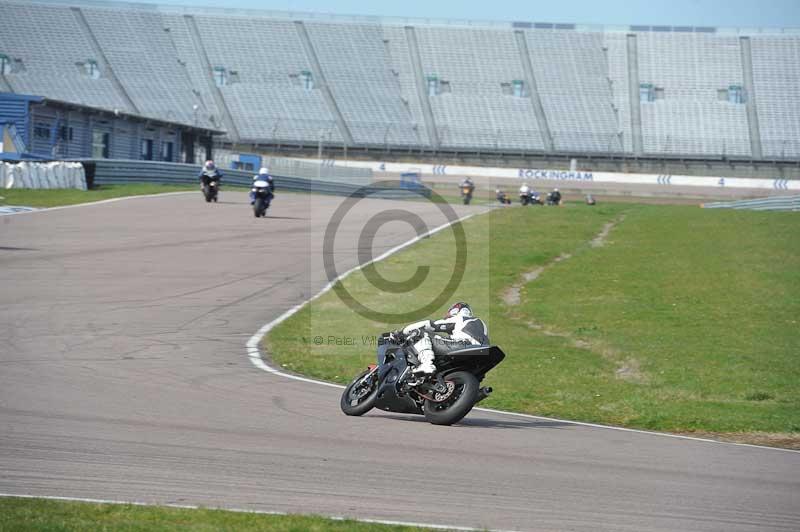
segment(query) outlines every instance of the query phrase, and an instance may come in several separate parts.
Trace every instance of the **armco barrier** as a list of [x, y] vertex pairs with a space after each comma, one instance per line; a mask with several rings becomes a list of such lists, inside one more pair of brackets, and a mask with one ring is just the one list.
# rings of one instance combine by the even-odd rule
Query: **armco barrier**
[[704, 208], [727, 208], [731, 209], [769, 211], [800, 211], [800, 196], [781, 196], [779, 197], [772, 197], [737, 201], [708, 203], [703, 205]]
[[[93, 159], [81, 161], [87, 169], [87, 181], [94, 185], [135, 183], [180, 184], [198, 184], [199, 167], [194, 165], [146, 161]], [[319, 181], [312, 179], [279, 174], [275, 176], [277, 190], [283, 190], [338, 195], [349, 195], [360, 192], [371, 197], [402, 199], [418, 196], [418, 194], [398, 187], [376, 186], [368, 186], [364, 187], [354, 184], [329, 181]], [[222, 185], [243, 186], [250, 186], [252, 182], [253, 172], [221, 169], [224, 175]], [[425, 190], [425, 195], [429, 196], [431, 191]]]

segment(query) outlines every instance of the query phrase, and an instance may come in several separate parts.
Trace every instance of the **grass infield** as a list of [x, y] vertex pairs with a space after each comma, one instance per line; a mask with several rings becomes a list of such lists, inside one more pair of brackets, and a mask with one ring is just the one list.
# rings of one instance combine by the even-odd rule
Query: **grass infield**
[[115, 530], [152, 532], [185, 530], [202, 531], [233, 530], [237, 531], [320, 532], [407, 532], [425, 530], [415, 527], [382, 525], [348, 520], [334, 520], [318, 516], [272, 515], [205, 509], [184, 509], [165, 507], [122, 504], [104, 504], [38, 499], [0, 498], [0, 531], [60, 531]]
[[143, 184], [110, 185], [100, 185], [93, 189], [84, 191], [75, 189], [0, 189], [0, 205], [24, 206], [42, 208], [88, 203], [121, 197], [145, 195], [173, 192], [198, 190], [196, 185], [173, 185]]
[[[491, 339], [508, 353], [506, 361], [490, 373], [485, 382], [496, 390], [483, 406], [541, 415], [645, 429], [718, 436], [732, 440], [800, 447], [800, 218], [797, 214], [702, 209], [692, 206], [606, 204], [593, 207], [569, 203], [565, 208], [503, 208], [464, 222], [469, 245], [464, 279], [451, 300], [465, 300], [489, 323]], [[265, 349], [279, 367], [343, 384], [374, 359], [374, 336], [403, 324], [377, 323], [352, 312], [332, 290], [274, 329], [265, 340]], [[357, 271], [343, 282], [355, 299], [377, 310], [412, 310], [441, 290], [453, 271], [454, 243], [451, 231], [443, 231], [376, 265], [383, 277], [397, 281], [409, 278], [418, 265], [432, 265], [427, 279], [416, 291], [389, 295], [379, 292]]]

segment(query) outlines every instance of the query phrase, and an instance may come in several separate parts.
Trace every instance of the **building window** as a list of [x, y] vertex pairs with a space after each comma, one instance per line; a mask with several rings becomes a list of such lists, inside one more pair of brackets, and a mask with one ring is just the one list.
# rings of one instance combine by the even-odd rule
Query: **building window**
[[109, 153], [110, 135], [108, 132], [98, 131], [93, 131], [92, 136], [92, 157], [97, 159], [102, 158], [109, 158]]
[[227, 85], [227, 70], [223, 67], [214, 67], [213, 71], [213, 75], [215, 83], [218, 87], [222, 87]]
[[513, 80], [512, 83], [513, 91], [513, 95], [516, 97], [521, 98], [526, 96], [525, 89], [525, 85], [523, 80]]
[[34, 124], [34, 138], [46, 140], [50, 140], [50, 129], [49, 125], [45, 123], [38, 122]]
[[89, 59], [84, 63], [84, 67], [86, 75], [92, 79], [100, 79], [100, 70], [98, 65], [95, 60]]
[[640, 102], [651, 102], [655, 101], [655, 88], [653, 84], [647, 83], [640, 83]]
[[163, 142], [161, 146], [162, 158], [163, 161], [172, 161], [173, 159], [174, 143], [170, 141], [166, 142]]
[[0, 75], [6, 75], [11, 74], [12, 70], [12, 63], [10, 57], [4, 54], [0, 54]]
[[307, 91], [313, 90], [314, 86], [313, 74], [309, 71], [302, 71], [300, 75], [303, 88]]
[[744, 104], [746, 101], [746, 95], [743, 87], [739, 85], [730, 85], [727, 90], [728, 96], [728, 102], [735, 104]]
[[439, 94], [439, 80], [437, 76], [433, 75], [427, 77], [428, 93], [429, 96], [435, 96]]
[[153, 160], [153, 139], [142, 139], [140, 146], [140, 158], [143, 160]]
[[73, 128], [66, 126], [61, 126], [59, 129], [59, 136], [60, 140], [70, 142], [73, 140]]

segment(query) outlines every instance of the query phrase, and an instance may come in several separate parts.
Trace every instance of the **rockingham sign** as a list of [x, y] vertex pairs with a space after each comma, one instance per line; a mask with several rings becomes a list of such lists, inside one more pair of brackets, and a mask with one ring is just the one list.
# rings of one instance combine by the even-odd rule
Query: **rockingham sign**
[[570, 171], [531, 169], [519, 169], [518, 177], [522, 179], [562, 180], [585, 181], [594, 181], [594, 175], [592, 172]]
[[[688, 186], [725, 188], [758, 189], [777, 191], [796, 190], [800, 191], [800, 180], [739, 178], [721, 176], [712, 177], [604, 172], [574, 171], [528, 168], [498, 168], [463, 166], [453, 166], [437, 164], [418, 164], [360, 161], [325, 160], [321, 162], [334, 166], [369, 168], [378, 173], [401, 173], [411, 171], [418, 172], [424, 176], [462, 176], [513, 179], [518, 180], [531, 180], [628, 184], [661, 186], [666, 189], [671, 186]], [[310, 160], [316, 163], [320, 160]]]

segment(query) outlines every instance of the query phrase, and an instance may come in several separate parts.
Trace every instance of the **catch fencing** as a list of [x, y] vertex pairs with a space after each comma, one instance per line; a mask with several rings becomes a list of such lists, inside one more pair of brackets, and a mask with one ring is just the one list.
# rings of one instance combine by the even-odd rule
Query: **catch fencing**
[[770, 197], [749, 200], [745, 200], [726, 202], [716, 202], [703, 204], [703, 208], [724, 208], [744, 210], [771, 211], [800, 211], [800, 195], [792, 196]]
[[[198, 184], [199, 166], [193, 165], [149, 161], [94, 159], [81, 161], [86, 169], [87, 181], [90, 187], [96, 185], [136, 183], [175, 184]], [[414, 192], [400, 188], [399, 183], [389, 185], [380, 183], [364, 186], [357, 182], [353, 183], [312, 179], [308, 177], [291, 175], [291, 168], [276, 166], [273, 174], [277, 190], [283, 190], [345, 196], [354, 195], [376, 197], [387, 199], [404, 199], [419, 196]], [[223, 177], [222, 186], [240, 186], [249, 187], [253, 180], [253, 172], [222, 169]], [[425, 195], [429, 195], [430, 191], [425, 189]]]

